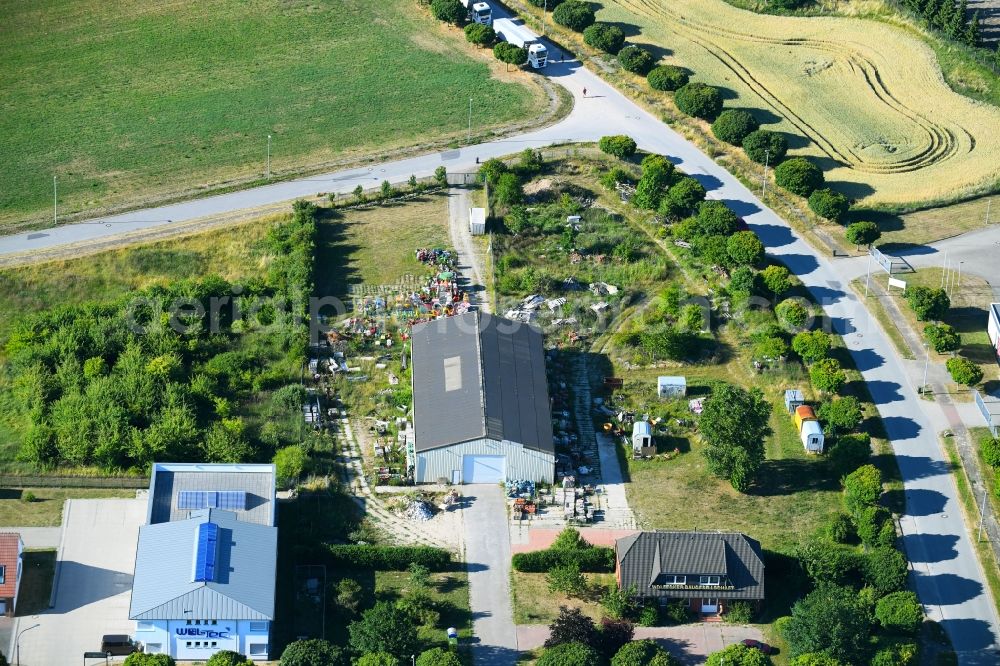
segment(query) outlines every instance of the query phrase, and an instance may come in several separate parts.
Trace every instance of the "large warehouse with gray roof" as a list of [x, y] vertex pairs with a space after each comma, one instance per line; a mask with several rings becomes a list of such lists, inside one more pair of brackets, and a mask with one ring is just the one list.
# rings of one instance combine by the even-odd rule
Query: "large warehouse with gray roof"
[[542, 334], [532, 326], [477, 312], [422, 323], [412, 328], [412, 380], [414, 411], [414, 446], [409, 459], [416, 482], [491, 483], [517, 479], [553, 482], [555, 457]]

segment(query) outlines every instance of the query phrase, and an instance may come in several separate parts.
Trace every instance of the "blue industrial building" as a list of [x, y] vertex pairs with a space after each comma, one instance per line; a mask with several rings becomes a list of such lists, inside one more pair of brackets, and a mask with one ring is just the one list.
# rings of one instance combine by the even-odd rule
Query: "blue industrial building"
[[136, 622], [136, 639], [147, 653], [165, 653], [179, 660], [205, 660], [218, 650], [233, 650], [255, 660], [267, 660], [270, 653], [270, 632], [274, 614], [277, 541], [275, 522], [275, 490], [273, 465], [155, 463], [153, 468], [146, 525], [140, 528], [129, 617]]

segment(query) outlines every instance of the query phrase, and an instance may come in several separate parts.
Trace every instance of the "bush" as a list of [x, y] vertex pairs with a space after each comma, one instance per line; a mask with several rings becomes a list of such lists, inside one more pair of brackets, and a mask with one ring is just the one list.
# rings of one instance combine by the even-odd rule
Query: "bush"
[[308, 458], [301, 446], [297, 445], [292, 445], [280, 449], [276, 452], [273, 460], [276, 470], [277, 483], [281, 487], [292, 487], [297, 483], [305, 468]]
[[571, 29], [580, 33], [595, 22], [595, 15], [593, 10], [587, 2], [582, 2], [578, 0], [568, 0], [559, 5], [552, 14], [553, 20], [558, 24]]
[[958, 334], [952, 326], [945, 324], [936, 325], [930, 324], [925, 327], [923, 331], [925, 337], [930, 345], [936, 352], [941, 353], [949, 352], [958, 350], [960, 346], [960, 338]]
[[626, 159], [634, 155], [637, 149], [636, 142], [630, 137], [623, 135], [602, 136], [598, 143], [599, 147], [602, 152], [616, 157], [620, 159]]
[[689, 176], [685, 176], [669, 187], [666, 197], [675, 208], [684, 214], [688, 214], [696, 208], [701, 202], [705, 200], [706, 191], [699, 181]]
[[618, 61], [622, 68], [629, 72], [644, 75], [649, 72], [655, 63], [652, 54], [639, 46], [629, 45], [619, 50], [617, 55]]
[[560, 605], [558, 617], [549, 625], [549, 636], [543, 645], [547, 648], [566, 643], [581, 643], [595, 648], [599, 647], [600, 637], [593, 620], [582, 612], [581, 608], [570, 608]]
[[610, 666], [679, 666], [679, 661], [660, 647], [653, 641], [648, 639], [628, 643], [621, 647], [610, 661]]
[[854, 471], [845, 477], [843, 481], [844, 491], [843, 501], [846, 509], [853, 515], [858, 515], [861, 509], [868, 506], [874, 506], [882, 495], [882, 479], [880, 470], [873, 465], [867, 464]]
[[848, 225], [845, 232], [845, 237], [847, 241], [857, 246], [865, 245], [869, 246], [881, 237], [881, 232], [876, 223], [868, 221], [859, 221]]
[[811, 366], [809, 370], [810, 378], [814, 387], [819, 390], [829, 393], [838, 393], [846, 382], [846, 375], [841, 368], [839, 361], [829, 358], [820, 360]]
[[949, 358], [946, 363], [946, 367], [952, 378], [956, 383], [968, 386], [973, 386], [979, 383], [983, 377], [983, 372], [981, 368], [970, 360], [962, 357]]
[[732, 261], [731, 265], [738, 266], [742, 265], [753, 266], [760, 264], [764, 257], [765, 249], [763, 244], [753, 231], [740, 231], [729, 237], [727, 241], [727, 252]]
[[830, 335], [820, 330], [802, 332], [795, 335], [792, 340], [792, 348], [806, 363], [812, 363], [820, 360], [826, 357], [830, 349], [832, 344]]
[[417, 657], [415, 662], [416, 666], [462, 666], [462, 662], [456, 654], [440, 647], [437, 647], [423, 652]]
[[699, 236], [728, 236], [736, 232], [739, 224], [739, 218], [724, 202], [715, 200], [701, 202], [698, 208], [696, 229]]
[[439, 20], [457, 25], [461, 25], [467, 19], [467, 11], [462, 5], [460, 0], [431, 0], [431, 9], [433, 16]]
[[569, 596], [579, 596], [586, 591], [587, 583], [580, 570], [578, 562], [568, 562], [568, 563], [553, 567], [545, 574], [549, 591], [554, 593], [561, 592]]
[[601, 185], [610, 191], [615, 191], [618, 184], [635, 184], [635, 179], [631, 172], [621, 167], [616, 166], [603, 173], [599, 178]]
[[496, 34], [492, 26], [478, 23], [472, 23], [463, 28], [467, 41], [480, 47], [489, 46], [495, 43], [496, 39]]
[[545, 649], [537, 661], [535, 666], [601, 666], [601, 657], [591, 646], [577, 642], [558, 644]]
[[776, 184], [799, 196], [806, 197], [824, 184], [824, 177], [822, 171], [816, 166], [804, 158], [792, 158], [778, 165], [774, 171]]
[[838, 512], [829, 521], [825, 527], [825, 533], [827, 538], [832, 542], [841, 544], [846, 543], [851, 540], [854, 532], [853, 525], [849, 516], [842, 512]]
[[692, 621], [694, 615], [687, 600], [683, 599], [669, 601], [663, 608], [663, 618], [667, 625], [671, 625], [686, 624]]
[[782, 324], [792, 328], [801, 328], [806, 325], [810, 315], [809, 310], [798, 300], [789, 298], [782, 301], [775, 308], [775, 315]]
[[755, 130], [743, 138], [742, 145], [748, 158], [757, 163], [775, 165], [780, 163], [787, 152], [788, 144], [783, 134], [767, 130]]
[[675, 91], [685, 85], [689, 82], [689, 76], [685, 70], [679, 67], [671, 65], [663, 65], [653, 68], [647, 75], [647, 82], [652, 89], [662, 91]]
[[608, 618], [602, 618], [597, 639], [594, 647], [602, 652], [606, 659], [611, 659], [622, 647], [631, 642], [634, 637], [634, 626], [626, 620], [616, 620]]
[[987, 438], [980, 443], [980, 454], [984, 462], [991, 467], [996, 467], [1000, 466], [1000, 439], [994, 438]]
[[906, 559], [900, 551], [890, 546], [881, 546], [872, 549], [864, 555], [862, 565], [865, 581], [881, 595], [888, 594], [902, 589], [905, 584], [907, 572], [907, 564]]
[[[175, 661], [169, 655], [163, 654], [151, 654], [138, 652], [134, 652], [126, 657], [123, 663], [126, 666], [175, 666]], [[8, 666], [7, 660], [0, 653], [0, 666]]]
[[27, 503], [31, 503], [36, 501], [36, 495], [32, 491], [28, 490], [22, 493], [21, 498], [23, 502]]
[[212, 655], [206, 662], [206, 666], [252, 666], [252, 662], [239, 652], [228, 650], [220, 650]]
[[868, 461], [871, 455], [870, 436], [865, 433], [839, 436], [834, 445], [827, 453], [827, 461], [838, 478], [853, 471]]
[[950, 299], [944, 289], [936, 289], [923, 286], [907, 288], [905, 295], [906, 300], [919, 321], [936, 320], [942, 320], [950, 308]]
[[508, 173], [501, 174], [492, 192], [493, 200], [495, 204], [501, 207], [509, 207], [520, 203], [523, 199], [523, 189], [519, 178], [513, 173]]
[[655, 603], [651, 603], [644, 606], [640, 612], [637, 623], [639, 626], [650, 627], [658, 626], [660, 623], [660, 615], [658, 607]]
[[335, 646], [327, 641], [319, 639], [306, 639], [295, 641], [287, 645], [282, 653], [280, 660], [281, 666], [345, 666], [350, 663], [342, 648]]
[[808, 206], [814, 213], [823, 218], [832, 221], [838, 221], [848, 210], [850, 205], [846, 197], [842, 194], [827, 188], [823, 189], [817, 189], [810, 194], [808, 200]]
[[613, 547], [591, 547], [583, 550], [571, 550], [550, 548], [546, 550], [526, 552], [514, 554], [512, 558], [512, 565], [515, 570], [527, 573], [542, 573], [547, 572], [553, 568], [570, 564], [577, 564], [581, 572], [598, 573], [609, 573], [614, 571], [615, 559]]
[[496, 44], [493, 49], [494, 57], [498, 60], [508, 65], [522, 66], [527, 60], [529, 52], [525, 49], [506, 42], [502, 41]]
[[398, 657], [405, 657], [415, 653], [419, 645], [416, 628], [411, 615], [404, 610], [387, 601], [378, 601], [375, 606], [363, 612], [362, 619], [352, 622], [348, 627], [350, 649], [357, 653], [366, 653], [383, 651]]
[[452, 565], [452, 557], [449, 551], [438, 548], [423, 546], [342, 545], [331, 545], [327, 547], [333, 564], [345, 567], [369, 568], [382, 570], [405, 571], [413, 564], [419, 564], [433, 571], [447, 570]]
[[882, 546], [893, 547], [896, 536], [894, 525], [891, 519], [891, 514], [884, 507], [872, 505], [863, 507], [853, 514], [857, 534], [864, 545], [870, 547]]
[[583, 31], [584, 41], [589, 46], [611, 54], [617, 54], [624, 44], [625, 38], [623, 31], [616, 26], [598, 22], [589, 26]]
[[745, 137], [759, 128], [759, 124], [752, 114], [743, 109], [730, 109], [722, 112], [712, 124], [711, 129], [716, 138], [732, 145], [741, 145]]
[[720, 90], [712, 86], [698, 82], [686, 83], [675, 92], [675, 102], [679, 110], [688, 115], [711, 121], [721, 112], [723, 102]]
[[915, 593], [908, 591], [901, 591], [888, 594], [878, 601], [875, 608], [875, 616], [884, 629], [889, 631], [910, 634], [915, 634], [919, 629], [922, 623], [924, 615], [922, 608]]
[[823, 402], [818, 409], [817, 415], [825, 424], [824, 429], [826, 433], [835, 436], [841, 432], [847, 432], [855, 430], [862, 423], [863, 416], [860, 403], [856, 397], [852, 396], [845, 397]]
[[739, 601], [731, 603], [726, 614], [727, 621], [734, 624], [747, 624], [753, 621], [755, 613], [752, 605], [747, 602]]
[[401, 666], [400, 661], [394, 656], [384, 652], [374, 652], [361, 655], [355, 663], [355, 666]]
[[[911, 666], [917, 663], [917, 659], [919, 655], [919, 648], [917, 644], [913, 643], [906, 643], [902, 644], [897, 644], [878, 650], [870, 661], [870, 666]], [[939, 661], [936, 663], [949, 663]]]
[[486, 182], [492, 185], [496, 184], [500, 176], [509, 171], [509, 168], [505, 162], [497, 158], [492, 158], [485, 161], [480, 165], [477, 177], [480, 182]]

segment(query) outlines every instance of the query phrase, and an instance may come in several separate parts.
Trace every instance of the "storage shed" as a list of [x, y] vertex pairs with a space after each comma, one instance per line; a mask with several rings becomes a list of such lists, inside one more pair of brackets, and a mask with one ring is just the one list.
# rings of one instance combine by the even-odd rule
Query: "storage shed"
[[632, 437], [633, 455], [648, 455], [648, 451], [653, 445], [652, 435], [650, 423], [644, 420], [639, 420], [634, 423]]
[[658, 397], [663, 398], [667, 398], [682, 397], [686, 395], [686, 378], [683, 376], [658, 376]]
[[807, 421], [816, 421], [817, 419], [812, 407], [808, 405], [801, 405], [796, 408], [793, 419], [797, 430], [801, 432], [803, 423]]
[[797, 389], [790, 389], [785, 391], [784, 397], [784, 401], [786, 409], [789, 414], [793, 414], [798, 407], [804, 404], [804, 399], [802, 391]]
[[469, 208], [470, 232], [473, 235], [483, 235], [486, 231], [486, 213], [485, 208]]
[[555, 468], [555, 453], [542, 334], [530, 325], [478, 312], [471, 312], [416, 325], [412, 330], [412, 382], [414, 413], [414, 450], [410, 463], [416, 483], [433, 483], [443, 478], [453, 483], [499, 483], [508, 479], [553, 483]]
[[800, 432], [800, 436], [804, 447], [807, 452], [814, 453], [823, 453], [824, 449], [824, 435], [821, 427], [818, 421], [815, 420], [803, 421]]

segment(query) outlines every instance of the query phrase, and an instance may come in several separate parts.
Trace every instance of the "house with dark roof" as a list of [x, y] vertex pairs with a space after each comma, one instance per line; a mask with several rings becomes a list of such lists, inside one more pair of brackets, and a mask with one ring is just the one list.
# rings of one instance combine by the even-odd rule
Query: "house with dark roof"
[[473, 312], [414, 325], [411, 340], [414, 419], [413, 441], [407, 457], [416, 482], [493, 483], [514, 479], [553, 482], [555, 455], [542, 333], [532, 326], [479, 312]]
[[764, 598], [764, 565], [760, 545], [757, 541], [741, 533], [726, 532], [670, 531], [651, 531], [639, 533], [619, 539], [615, 542], [617, 583], [622, 590], [634, 585], [639, 597], [665, 602], [681, 599], [687, 601], [692, 611], [704, 617], [719, 617], [736, 601], [745, 601], [758, 609]]
[[136, 639], [147, 653], [165, 653], [179, 660], [205, 660], [219, 650], [232, 650], [255, 660], [267, 660], [270, 653], [270, 628], [274, 619], [277, 551], [277, 528], [275, 524], [274, 465], [156, 463], [153, 467], [147, 510], [147, 524], [140, 528], [129, 616], [136, 624]]
[[22, 576], [24, 543], [18, 533], [9, 532], [0, 534], [0, 615], [10, 617], [14, 615], [16, 603]]

